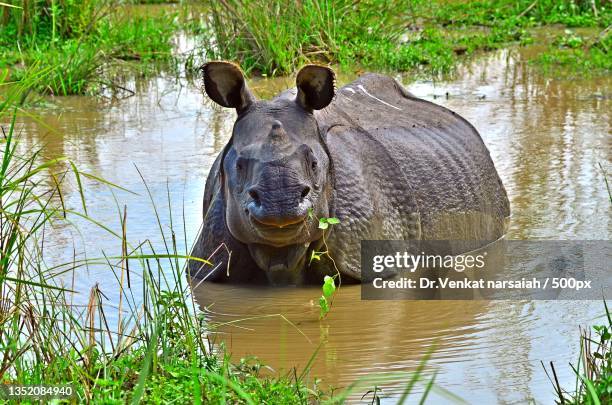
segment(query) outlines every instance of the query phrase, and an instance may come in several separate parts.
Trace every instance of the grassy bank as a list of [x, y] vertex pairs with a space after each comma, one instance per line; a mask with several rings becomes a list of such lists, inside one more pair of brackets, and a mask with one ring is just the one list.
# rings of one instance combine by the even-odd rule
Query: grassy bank
[[172, 56], [172, 36], [177, 28], [174, 14], [162, 13], [152, 16], [136, 15], [131, 7], [120, 0], [88, 0], [84, 1], [70, 0], [58, 1], [36, 0], [24, 2], [19, 0], [4, 1], [0, 7], [0, 72], [10, 80], [22, 80], [26, 71], [33, 66], [39, 69], [51, 68], [45, 81], [37, 84], [35, 91], [59, 95], [97, 93], [102, 88], [116, 87], [117, 67], [131, 66], [141, 73], [151, 66], [149, 62], [169, 61]]
[[476, 52], [496, 49], [515, 44], [533, 44], [532, 28], [541, 26], [590, 27], [592, 34], [560, 34], [533, 63], [554, 73], [555, 66], [569, 67], [578, 74], [608, 72], [611, 68], [609, 27], [612, 22], [612, 5], [604, 0], [484, 0], [473, 2], [454, 0], [369, 0], [356, 2], [352, 0], [307, 0], [296, 3], [288, 0], [228, 0], [178, 4], [168, 12], [141, 13], [134, 5], [161, 2], [137, 0], [6, 0], [0, 3], [0, 79], [5, 80], [21, 80], [26, 70], [34, 66], [40, 69], [62, 66], [49, 72], [48, 79], [34, 90], [56, 95], [96, 94], [106, 89], [120, 89], [124, 72], [143, 74], [153, 71], [163, 62], [178, 62], [177, 55], [173, 55], [173, 36], [181, 30], [199, 38], [201, 46], [182, 60], [189, 69], [195, 67], [194, 54], [200, 61], [206, 48], [206, 57], [239, 61], [246, 71], [267, 75], [291, 75], [302, 63], [313, 62], [335, 64], [348, 71], [367, 69], [390, 71], [413, 71], [429, 77], [452, 71], [457, 62]]
[[[530, 31], [532, 27], [560, 24], [570, 27], [592, 27], [601, 31], [612, 23], [612, 9], [606, 1], [499, 0], [466, 1], [374, 0], [356, 2], [348, 0], [335, 1], [319, 0], [301, 1], [297, 7], [285, 0], [264, 1], [260, 0], [226, 0], [219, 2], [210, 2], [211, 11], [210, 24], [214, 32], [207, 47], [216, 58], [240, 61], [245, 70], [270, 75], [288, 74], [305, 62], [317, 62], [337, 64], [352, 70], [356, 67], [393, 71], [421, 70], [430, 75], [450, 71], [460, 57], [479, 51], [495, 49], [514, 44], [525, 44], [533, 41]], [[541, 61], [564, 59], [567, 63], [579, 57], [577, 67], [609, 69], [609, 37], [605, 35], [587, 48], [567, 50], [565, 44], [553, 44], [548, 57]]]
[[608, 74], [612, 69], [612, 58], [609, 51], [612, 47], [612, 35], [610, 35], [610, 29], [607, 28], [599, 34], [589, 36], [581, 35], [571, 30], [567, 30], [562, 34], [558, 35], [549, 47], [547, 51], [542, 53], [532, 62], [542, 68], [546, 74], [561, 76], [574, 76], [596, 74]]

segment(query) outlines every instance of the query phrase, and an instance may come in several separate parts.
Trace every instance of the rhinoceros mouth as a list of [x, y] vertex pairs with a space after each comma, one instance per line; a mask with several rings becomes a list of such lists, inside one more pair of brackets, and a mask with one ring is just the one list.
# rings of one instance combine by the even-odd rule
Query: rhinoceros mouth
[[304, 218], [294, 220], [293, 222], [289, 222], [283, 225], [269, 224], [261, 221], [256, 218], [252, 215], [250, 215], [251, 222], [260, 228], [265, 229], [271, 229], [276, 230], [280, 229], [285, 230], [290, 230], [294, 228], [298, 228], [304, 224]]
[[252, 227], [258, 236], [269, 244], [276, 246], [283, 246], [294, 243], [303, 232], [306, 221], [302, 221], [281, 227], [273, 225], [264, 224], [258, 221], [250, 215], [250, 222]]

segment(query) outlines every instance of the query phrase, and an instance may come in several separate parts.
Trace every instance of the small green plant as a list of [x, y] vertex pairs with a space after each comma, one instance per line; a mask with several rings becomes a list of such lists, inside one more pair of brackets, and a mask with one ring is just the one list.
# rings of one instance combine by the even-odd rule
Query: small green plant
[[[325, 238], [325, 232], [323, 235], [323, 245], [326, 250], [320, 251], [311, 250], [310, 264], [313, 260], [320, 261], [322, 257], [326, 256], [332, 260], [329, 254], [329, 250]], [[318, 228], [323, 230], [327, 230], [331, 224], [332, 225], [339, 224], [340, 222], [338, 218], [333, 217], [329, 218], [318, 218]], [[314, 218], [314, 213], [313, 215], [312, 209], [309, 209], [308, 216], [310, 219]]]
[[340, 222], [337, 218], [333, 217], [331, 218], [320, 218], [318, 227], [323, 230], [328, 229], [329, 225], [333, 225], [341, 223]]
[[[320, 319], [323, 319], [330, 311], [333, 300], [333, 296], [337, 289], [335, 283], [336, 278], [340, 283], [340, 273], [335, 264], [335, 262], [331, 256], [326, 241], [324, 232], [322, 236], [324, 251], [311, 250], [310, 264], [314, 261], [320, 261], [324, 256], [328, 258], [333, 265], [336, 272], [334, 276], [325, 275], [323, 282], [322, 291], [322, 295], [319, 299]], [[330, 225], [335, 225], [340, 223], [340, 219], [333, 217], [328, 218], [318, 218], [318, 228], [324, 231], [328, 229]], [[313, 211], [309, 208], [308, 217], [311, 219], [315, 218]]]
[[[558, 404], [579, 404], [596, 405], [612, 403], [612, 318], [605, 299], [604, 302], [606, 324], [592, 326], [595, 336], [589, 330], [582, 330], [580, 340], [580, 356], [576, 366], [570, 365], [576, 377], [574, 392], [565, 391], [560, 385], [554, 365], [549, 363], [553, 378], [549, 378], [554, 386]], [[548, 372], [544, 366], [547, 376]]]
[[331, 277], [326, 275], [324, 278], [324, 282], [322, 288], [322, 295], [319, 299], [320, 315], [320, 319], [322, 319], [329, 313], [333, 296], [336, 290], [335, 281], [335, 276]]

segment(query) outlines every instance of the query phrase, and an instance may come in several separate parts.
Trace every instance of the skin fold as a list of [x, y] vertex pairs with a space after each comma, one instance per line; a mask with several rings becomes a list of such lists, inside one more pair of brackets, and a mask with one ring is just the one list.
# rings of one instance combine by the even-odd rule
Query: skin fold
[[[309, 65], [298, 72], [295, 89], [285, 91], [271, 101], [257, 100], [249, 90], [240, 68], [228, 62], [208, 62], [202, 69], [206, 94], [216, 103], [238, 111], [232, 137], [214, 163], [207, 178], [203, 206], [203, 227], [190, 255], [212, 261], [212, 267], [196, 260], [189, 261], [189, 273], [196, 278], [220, 282], [290, 284], [320, 282], [323, 276], [341, 273], [343, 282], [361, 282], [360, 246], [361, 240], [456, 240], [473, 241], [472, 248], [477, 248], [503, 236], [510, 211], [507, 195], [485, 145], [474, 127], [454, 112], [411, 95], [394, 79], [376, 74], [367, 74], [336, 91], [334, 72], [325, 66]], [[310, 263], [311, 251], [327, 250], [334, 260], [335, 266], [326, 258]], [[341, 222], [324, 230], [318, 229], [318, 218], [337, 217]]]

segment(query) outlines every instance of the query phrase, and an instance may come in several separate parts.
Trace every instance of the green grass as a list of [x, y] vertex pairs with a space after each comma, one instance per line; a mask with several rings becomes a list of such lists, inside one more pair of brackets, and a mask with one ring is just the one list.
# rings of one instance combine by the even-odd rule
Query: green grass
[[[461, 55], [505, 47], [511, 44], [526, 44], [532, 42], [530, 28], [560, 23], [570, 27], [607, 27], [612, 21], [611, 6], [603, 1], [561, 1], [543, 0], [533, 1], [487, 0], [468, 2], [464, 1], [382, 0], [353, 1], [305, 0], [296, 5], [288, 0], [226, 0], [219, 2], [210, 2], [211, 14], [209, 24], [212, 29], [207, 47], [213, 58], [238, 61], [247, 72], [252, 71], [266, 75], [284, 75], [292, 72], [305, 62], [315, 62], [337, 64], [352, 71], [358, 68], [398, 71], [421, 70], [430, 76], [451, 71]], [[591, 59], [591, 53], [585, 53], [584, 58]], [[593, 56], [597, 65], [599, 56]]]
[[0, 18], [0, 69], [8, 71], [12, 80], [21, 80], [29, 67], [61, 67], [48, 76], [48, 82], [38, 84], [35, 90], [46, 93], [61, 95], [96, 93], [102, 87], [114, 88], [117, 72], [115, 66], [126, 66], [126, 62], [138, 61], [130, 67], [141, 68], [151, 62], [172, 61], [172, 36], [177, 29], [174, 14], [161, 13], [153, 17], [136, 16], [118, 0], [88, 0], [83, 2], [74, 0], [48, 1], [33, 0], [28, 2], [12, 1], [23, 8], [0, 6], [0, 11], [4, 14]]
[[[180, 58], [172, 53], [172, 38], [177, 31], [184, 31], [198, 37], [203, 45], [181, 60], [190, 71], [203, 56], [202, 47], [207, 49], [206, 58], [237, 60], [246, 71], [266, 75], [289, 75], [306, 62], [316, 62], [339, 65], [345, 71], [368, 69], [383, 71], [410, 71], [431, 77], [450, 72], [466, 55], [534, 41], [531, 35], [532, 27], [560, 24], [570, 27], [592, 27], [601, 31], [612, 23], [612, 6], [602, 0], [517, 0], [446, 1], [442, 0], [363, 0], [305, 0], [297, 3], [287, 0], [243, 0], [205, 1], [206, 10], [187, 4], [176, 6], [176, 13], [154, 13], [145, 17], [134, 11], [131, 4], [144, 2], [133, 0], [12, 0], [2, 2], [13, 6], [0, 5], [0, 71], [8, 72], [10, 79], [21, 80], [25, 70], [34, 65], [41, 67], [63, 66], [35, 89], [40, 92], [59, 95], [99, 93], [103, 89], [119, 89], [127, 74], [146, 74], [160, 65], [176, 66]], [[576, 72], [609, 71], [609, 41], [604, 38], [595, 49], [575, 49], [553, 46], [535, 62], [547, 73], [556, 64]]]
[[[514, 0], [481, 0], [479, 1], [443, 1], [419, 2], [425, 4], [425, 9], [429, 11], [435, 21], [443, 25], [475, 25], [492, 27], [502, 23], [511, 22], [516, 25], [529, 26], [561, 24], [571, 27], [600, 26], [604, 28], [612, 22], [612, 16], [609, 4], [604, 0]], [[592, 6], [595, 5], [595, 12]]]
[[589, 38], [577, 34], [570, 30], [566, 30], [565, 34], [558, 36], [549, 47], [548, 50], [538, 55], [536, 59], [532, 62], [541, 67], [546, 73], [558, 76], [578, 76], [582, 77], [600, 74], [608, 74], [612, 69], [612, 58], [609, 52], [612, 45], [612, 37], [608, 31], [605, 31], [593, 38]]
[[605, 320], [603, 325], [593, 326], [592, 331], [586, 330], [581, 330], [580, 345], [580, 355], [576, 365], [570, 365], [576, 377], [574, 389], [570, 392], [560, 386], [554, 365], [550, 362], [550, 369], [552, 376], [545, 370], [554, 387], [557, 397], [556, 404], [573, 404], [600, 405], [612, 403], [612, 316], [604, 300], [605, 314]]
[[315, 61], [339, 64], [349, 68], [358, 63], [364, 66], [402, 70], [406, 70], [422, 64], [430, 64], [434, 70], [446, 70], [452, 50], [436, 32], [425, 31], [411, 38], [403, 36], [408, 33], [409, 23], [404, 13], [412, 7], [412, 1], [406, 0], [380, 1], [373, 0], [356, 3], [351, 0], [330, 1], [324, 0], [308, 0], [300, 2], [297, 6], [287, 0], [250, 0], [246, 1], [228, 0], [221, 2], [210, 2], [211, 12], [211, 24], [214, 40], [209, 45], [209, 51], [217, 58], [239, 61], [244, 69], [270, 75], [281, 75], [291, 73], [300, 65], [308, 61]]

